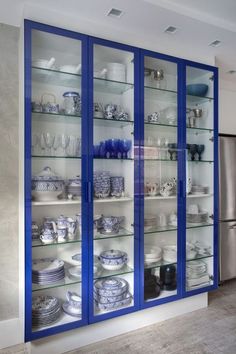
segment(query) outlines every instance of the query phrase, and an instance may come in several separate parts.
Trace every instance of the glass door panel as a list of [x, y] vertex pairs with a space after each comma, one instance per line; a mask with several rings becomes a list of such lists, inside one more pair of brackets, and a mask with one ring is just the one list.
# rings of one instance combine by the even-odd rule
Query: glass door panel
[[186, 235], [186, 291], [202, 288], [213, 284], [214, 246], [214, 229], [213, 225], [214, 211], [214, 110], [214, 83], [213, 72], [191, 67], [187, 67], [186, 72], [186, 119], [187, 131], [186, 138], [187, 142], [186, 159], [187, 198], [186, 223], [187, 228]]
[[31, 116], [31, 151], [32, 201], [31, 205], [32, 223], [32, 331], [37, 332], [61, 325], [81, 320], [83, 316], [82, 311], [85, 307], [82, 297], [82, 202], [81, 179], [82, 175], [81, 156], [81, 100], [82, 96], [81, 77], [82, 64], [81, 47], [81, 41], [36, 30], [32, 30], [32, 51], [31, 74], [32, 81], [31, 102], [32, 109]]
[[144, 301], [147, 302], [172, 296], [177, 294], [177, 257], [178, 251], [177, 246], [178, 212], [177, 208], [178, 170], [178, 155], [179, 157], [177, 127], [178, 123], [177, 110], [177, 64], [159, 59], [146, 56], [144, 59], [144, 145], [143, 149], [144, 177], [144, 288], [143, 293]]
[[93, 274], [94, 316], [133, 306], [134, 286], [134, 188], [134, 78], [133, 53], [95, 44], [94, 49], [93, 76], [93, 105], [93, 186], [94, 190], [93, 211], [94, 226], [93, 235], [94, 272]]

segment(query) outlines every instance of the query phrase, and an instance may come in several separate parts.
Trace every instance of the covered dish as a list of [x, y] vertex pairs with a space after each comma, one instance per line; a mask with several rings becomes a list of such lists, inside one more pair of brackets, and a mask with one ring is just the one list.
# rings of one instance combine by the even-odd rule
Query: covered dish
[[58, 196], [63, 192], [64, 186], [64, 180], [54, 172], [53, 172], [51, 168], [47, 166], [41, 171], [36, 175], [32, 177], [32, 186], [31, 184], [32, 194], [33, 198], [38, 201], [49, 201], [57, 199]]

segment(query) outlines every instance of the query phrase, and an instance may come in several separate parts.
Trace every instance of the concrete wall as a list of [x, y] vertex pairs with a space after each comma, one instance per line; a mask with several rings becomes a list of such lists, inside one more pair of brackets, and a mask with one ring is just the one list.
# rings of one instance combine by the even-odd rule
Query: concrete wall
[[18, 159], [18, 89], [19, 85], [18, 80], [18, 51], [19, 29], [5, 24], [0, 24], [0, 122], [0, 217], [0, 313], [0, 321], [18, 317], [18, 256], [18, 237], [19, 233], [18, 220]]

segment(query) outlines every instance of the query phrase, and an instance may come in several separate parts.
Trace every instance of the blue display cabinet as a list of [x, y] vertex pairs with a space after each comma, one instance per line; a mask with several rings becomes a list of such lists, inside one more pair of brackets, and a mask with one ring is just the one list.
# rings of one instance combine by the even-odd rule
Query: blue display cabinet
[[29, 341], [182, 298], [217, 288], [218, 200], [218, 163], [217, 146], [218, 124], [218, 73], [217, 68], [81, 34], [26, 20], [25, 25], [25, 280], [25, 340]]

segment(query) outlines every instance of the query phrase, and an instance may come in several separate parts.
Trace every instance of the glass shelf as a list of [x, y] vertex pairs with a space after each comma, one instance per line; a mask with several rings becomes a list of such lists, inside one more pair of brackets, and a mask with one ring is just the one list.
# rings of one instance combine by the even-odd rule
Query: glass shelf
[[169, 265], [177, 265], [177, 264], [176, 260], [175, 262], [167, 262], [163, 260], [161, 260], [161, 261], [148, 264], [149, 265], [145, 264], [144, 265], [144, 269], [148, 269], [159, 268], [162, 266]]
[[199, 103], [211, 102], [215, 99], [214, 98], [205, 96], [206, 97], [201, 96], [191, 95], [186, 95], [186, 97], [187, 103], [191, 103], [190, 104], [194, 103], [198, 103], [201, 104]]
[[77, 284], [81, 283], [81, 280], [74, 280], [70, 278], [66, 275], [64, 279], [58, 282], [53, 283], [49, 285], [40, 285], [32, 283], [32, 291], [35, 292], [37, 291], [49, 289], [63, 287], [70, 285]]
[[77, 124], [81, 120], [81, 116], [65, 114], [66, 113], [52, 113], [40, 112], [36, 112], [32, 111], [32, 116], [33, 120], [40, 121], [40, 122], [43, 121], [52, 122], [56, 120], [56, 123], [61, 122], [65, 123], [66, 122], [72, 122], [72, 121]]
[[[81, 159], [81, 156], [61, 156], [43, 155], [33, 155], [30, 157], [35, 158], [41, 158], [58, 159]], [[121, 161], [119, 162], [128, 161], [134, 161], [134, 159], [132, 158], [118, 159], [120, 158], [103, 158], [95, 157], [92, 159], [97, 160], [114, 161]]]
[[207, 193], [209, 194], [195, 195], [189, 194], [185, 197], [190, 198], [202, 198], [211, 197], [214, 195], [211, 193]]
[[[132, 300], [133, 301], [129, 304], [121, 306], [117, 308], [106, 310], [101, 310], [96, 307], [96, 305], [94, 305], [94, 315], [97, 316], [103, 315], [109, 313], [115, 312], [119, 310], [121, 310], [125, 308], [133, 307], [134, 305], [134, 301]], [[133, 295], [132, 296], [133, 298]]]
[[100, 232], [96, 232], [94, 236], [94, 240], [99, 240], [115, 238], [120, 237], [134, 236], [133, 232], [123, 229], [125, 228], [120, 228], [119, 233], [117, 234], [111, 234], [111, 235], [99, 233]]
[[[152, 126], [160, 127], [175, 128], [176, 130], [177, 126], [178, 125], [173, 125], [161, 123], [154, 123], [148, 122], [144, 122], [145, 126], [149, 126], [154, 127]], [[201, 133], [199, 132], [205, 133], [207, 132], [212, 133], [213, 131], [213, 129], [211, 128], [205, 128], [197, 127], [191, 128], [193, 127], [187, 127], [187, 129], [189, 132], [193, 132], [195, 131]]]
[[122, 128], [126, 126], [129, 126], [134, 124], [134, 121], [130, 120], [120, 120], [114, 119], [98, 118], [94, 117], [93, 119], [96, 126], [110, 126], [115, 127]]
[[[176, 226], [167, 226], [165, 227], [160, 227], [152, 230], [146, 231], [144, 231], [145, 236], [146, 235], [151, 234], [161, 233], [163, 232], [176, 231], [178, 230]], [[204, 223], [202, 224], [192, 224], [194, 225], [188, 224], [186, 225], [186, 229], [194, 229], [213, 226], [215, 225], [211, 223]]]
[[170, 291], [164, 290], [162, 289], [160, 293], [157, 297], [145, 300], [145, 303], [151, 302], [157, 300], [158, 300], [169, 297], [177, 295], [177, 290]]
[[[54, 322], [48, 326], [34, 326], [32, 329], [33, 332], [36, 332], [51, 328], [74, 322], [79, 321], [81, 320], [81, 316], [75, 316], [77, 317], [68, 315], [62, 310], [61, 309], [61, 314], [58, 320]], [[60, 303], [62, 304], [62, 303], [66, 302], [66, 299], [60, 299]]]
[[[44, 202], [46, 201], [33, 201], [32, 204], [34, 206], [39, 206], [62, 205], [66, 205], [81, 204], [81, 199], [73, 200], [63, 199], [61, 200], [57, 199], [59, 200], [50, 201]], [[98, 199], [94, 198], [94, 203], [104, 203], [123, 202], [128, 202], [133, 201], [133, 198], [127, 197], [116, 198], [114, 197], [108, 197], [110, 198]]]
[[145, 92], [145, 99], [155, 99], [171, 102], [177, 103], [177, 91], [165, 89], [157, 88], [149, 86], [144, 86]]
[[104, 278], [115, 276], [119, 276], [131, 273], [135, 272], [134, 271], [132, 268], [127, 265], [124, 265], [121, 269], [116, 271], [102, 270], [102, 272], [95, 276], [94, 275], [94, 280]]
[[46, 247], [59, 246], [65, 244], [81, 243], [83, 241], [80, 239], [76, 238], [72, 240], [67, 240], [64, 242], [55, 242], [48, 244], [44, 244], [39, 240], [32, 240], [32, 247]]
[[186, 259], [186, 263], [198, 260], [202, 260], [207, 259], [214, 257], [211, 253], [210, 255], [199, 255], [194, 258], [190, 259]]
[[145, 196], [144, 199], [147, 200], [172, 200], [177, 198], [177, 196], [175, 195], [170, 196], [166, 197], [162, 196]]
[[153, 162], [151, 161], [156, 162], [172, 162], [170, 163], [175, 162], [176, 164], [177, 160], [163, 159], [149, 158], [143, 158], [142, 156], [142, 158], [146, 163], [146, 161], [149, 162]]
[[73, 88], [71, 87], [77, 88], [77, 89], [81, 87], [81, 76], [80, 74], [76, 74], [65, 72], [62, 71], [49, 69], [36, 67], [32, 66], [32, 81], [37, 82], [59, 86], [68, 87]]
[[94, 77], [94, 90], [98, 92], [113, 94], [122, 94], [128, 90], [133, 89], [134, 85], [135, 84], [123, 82], [110, 80], [101, 78], [98, 78]]

